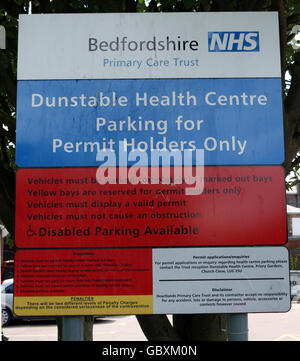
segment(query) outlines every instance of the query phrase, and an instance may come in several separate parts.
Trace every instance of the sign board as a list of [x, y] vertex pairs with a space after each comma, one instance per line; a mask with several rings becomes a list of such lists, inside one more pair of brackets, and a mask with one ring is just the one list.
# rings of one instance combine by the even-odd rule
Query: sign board
[[188, 248], [183, 252], [179, 249], [153, 249], [153, 279], [154, 313], [231, 313], [264, 312], [285, 312], [289, 310], [290, 304], [289, 270], [288, 251], [283, 247], [243, 247], [235, 248], [228, 247], [224, 248]]
[[[19, 15], [18, 80], [73, 79], [105, 79], [172, 78], [281, 78], [280, 61], [278, 13], [274, 12], [228, 12], [194, 13], [155, 13], [89, 14], [43, 14]], [[35, 47], [32, 47], [33, 38]]]
[[[109, 247], [158, 247], [230, 245], [276, 245], [283, 244], [287, 241], [284, 183], [284, 170], [279, 166], [225, 167], [205, 167], [203, 174], [198, 168], [182, 167], [180, 175], [185, 181], [180, 184], [176, 183], [179, 173], [170, 174], [156, 173], [157, 183], [150, 173], [144, 174], [144, 181], [152, 178], [152, 184], [140, 184], [143, 180], [133, 175], [131, 179], [129, 168], [127, 175], [128, 184], [101, 184], [97, 183], [97, 168], [68, 168], [67, 172], [64, 168], [41, 169], [22, 169], [17, 172], [16, 185], [16, 245], [21, 248]], [[197, 182], [191, 184], [188, 178], [193, 172], [196, 176]], [[124, 169], [115, 174], [119, 182], [124, 175]]]
[[[278, 20], [276, 12], [222, 13], [102, 14], [65, 14], [21, 15], [19, 22], [17, 132], [16, 161], [19, 167], [31, 167], [17, 172], [16, 212], [16, 245], [24, 250], [17, 251], [14, 308], [17, 315], [139, 314], [186, 313], [283, 312], [290, 308], [287, 250], [270, 245], [283, 245], [287, 240], [285, 211], [284, 172], [278, 165], [284, 161]], [[167, 166], [151, 158], [157, 151], [167, 156], [204, 149], [204, 162], [191, 157], [176, 159]], [[209, 248], [213, 246], [250, 246], [255, 245], [270, 247]], [[137, 162], [138, 171], [132, 170], [130, 161]], [[168, 168], [173, 172], [166, 181]]]
[[14, 295], [14, 309], [17, 314], [29, 315], [46, 314], [50, 315], [91, 314], [113, 314], [152, 313], [152, 263], [151, 250], [127, 249], [122, 250], [102, 249], [89, 249], [54, 250], [38, 250], [18, 251], [16, 255]]
[[[105, 14], [44, 14], [20, 15], [18, 62], [18, 99], [16, 163], [22, 167], [46, 167], [97, 166], [96, 153], [104, 149], [111, 149], [120, 157], [122, 140], [127, 152], [137, 149], [147, 153], [149, 159], [152, 150], [168, 152], [203, 149], [205, 153], [204, 165], [281, 164], [284, 160], [280, 57], [277, 12], [227, 12], [223, 13]], [[33, 36], [35, 40], [35, 48], [31, 49]], [[178, 23], [184, 23], [185, 27], [178, 27]], [[194, 161], [190, 165], [200, 165]]]
[[[25, 167], [98, 166], [97, 153], [107, 149], [115, 152], [117, 166], [121, 163], [120, 157], [127, 153], [127, 159], [131, 151], [140, 151], [147, 154], [146, 161], [142, 158], [141, 165], [150, 166], [152, 151], [172, 153], [204, 149], [204, 165], [281, 164], [284, 160], [284, 153], [281, 90], [281, 82], [279, 78], [271, 79], [150, 79], [110, 80], [64, 80], [18, 81], [17, 137], [16, 161], [19, 166]], [[185, 165], [197, 165], [194, 158], [191, 163]]]
[[5, 27], [1, 25], [0, 26], [0, 49], [6, 49], [6, 34]]
[[212, 248], [134, 249], [112, 250], [89, 249], [37, 250], [20, 250], [16, 254], [14, 301], [14, 312], [18, 315], [88, 315], [131, 314], [200, 313], [286, 312], [290, 307], [290, 295], [288, 251], [283, 247], [225, 247]]

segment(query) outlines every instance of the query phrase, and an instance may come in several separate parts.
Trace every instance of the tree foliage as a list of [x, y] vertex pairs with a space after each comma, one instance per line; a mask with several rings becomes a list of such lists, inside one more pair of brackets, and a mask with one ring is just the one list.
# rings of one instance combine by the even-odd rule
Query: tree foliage
[[[215, 11], [278, 11], [280, 28], [280, 40], [282, 75], [282, 92], [284, 108], [285, 150], [285, 161], [284, 165], [287, 174], [293, 171], [294, 175], [289, 185], [299, 183], [300, 155], [300, 51], [290, 42], [294, 37], [292, 30], [295, 25], [300, 24], [300, 5], [299, 0], [165, 0], [158, 1], [154, 0], [147, 1], [141, 0], [41, 0], [2, 0], [0, 6], [0, 24], [6, 28], [6, 50], [0, 50], [0, 187], [0, 218], [13, 237], [14, 233], [14, 201], [15, 175], [16, 167], [14, 162], [15, 144], [17, 82], [16, 78], [17, 68], [18, 20], [19, 14], [28, 13], [82, 13], [105, 12], [181, 12], [192, 11], [196, 12]], [[165, 318], [145, 317], [139, 317], [140, 324], [149, 338], [170, 339], [179, 338], [192, 340], [199, 336], [199, 329], [193, 332], [193, 325], [199, 325], [192, 316], [188, 317], [176, 317], [173, 329]], [[202, 334], [209, 334], [209, 328], [219, 330], [218, 338], [223, 340], [224, 336], [221, 325], [222, 317], [211, 316], [206, 318], [202, 317], [202, 323], [207, 331]], [[156, 322], [160, 324], [160, 331], [154, 336], [153, 326]], [[290, 75], [286, 79], [286, 74]]]

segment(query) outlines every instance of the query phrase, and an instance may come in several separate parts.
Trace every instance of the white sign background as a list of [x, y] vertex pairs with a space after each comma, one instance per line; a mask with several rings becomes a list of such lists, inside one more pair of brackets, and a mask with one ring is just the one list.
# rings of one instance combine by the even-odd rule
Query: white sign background
[[168, 313], [172, 314], [181, 313], [239, 313], [262, 312], [287, 312], [290, 308], [290, 294], [288, 249], [281, 247], [224, 247], [202, 248], [153, 249], [153, 314], [160, 314]]
[[[201, 78], [260, 77], [264, 78], [281, 76], [280, 70], [278, 16], [276, 12], [219, 12], [214, 13], [150, 13], [136, 14], [132, 13], [112, 14], [42, 14], [20, 15], [19, 24], [18, 80], [72, 79], [155, 78]], [[89, 38], [98, 39], [98, 44], [102, 41], [110, 42], [115, 41], [118, 36], [120, 41], [125, 35], [128, 41], [151, 41], [155, 35], [157, 40], [165, 40], [167, 36], [176, 42], [178, 39], [191, 41], [196, 40], [199, 45], [196, 51], [191, 49], [176, 51], [152, 51], [148, 50], [138, 51], [111, 51], [110, 49], [89, 51]], [[259, 32], [260, 50], [252, 52], [208, 52], [208, 32], [248, 32]], [[113, 63], [118, 60], [133, 61], [141, 61], [140, 67], [134, 66], [104, 66], [104, 59], [109, 59]], [[174, 58], [191, 61], [189, 65], [175, 65]], [[146, 63], [149, 58], [153, 60], [162, 61], [161, 65], [155, 66]], [[191, 60], [197, 61], [198, 65], [192, 65]]]

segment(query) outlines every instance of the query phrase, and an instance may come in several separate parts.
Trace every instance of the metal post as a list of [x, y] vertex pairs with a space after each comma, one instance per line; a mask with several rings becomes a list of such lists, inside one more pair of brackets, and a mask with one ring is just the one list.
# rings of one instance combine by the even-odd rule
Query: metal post
[[228, 341], [248, 341], [248, 314], [246, 313], [242, 313], [238, 314], [228, 314], [227, 317], [227, 327]]
[[84, 341], [84, 316], [63, 316], [62, 319], [62, 341]]

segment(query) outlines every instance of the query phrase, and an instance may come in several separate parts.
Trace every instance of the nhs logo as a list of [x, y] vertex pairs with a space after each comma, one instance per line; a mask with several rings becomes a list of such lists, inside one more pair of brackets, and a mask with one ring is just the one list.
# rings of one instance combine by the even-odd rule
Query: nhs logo
[[208, 51], [211, 52], [257, 52], [260, 50], [259, 41], [259, 32], [256, 32], [208, 32]]

